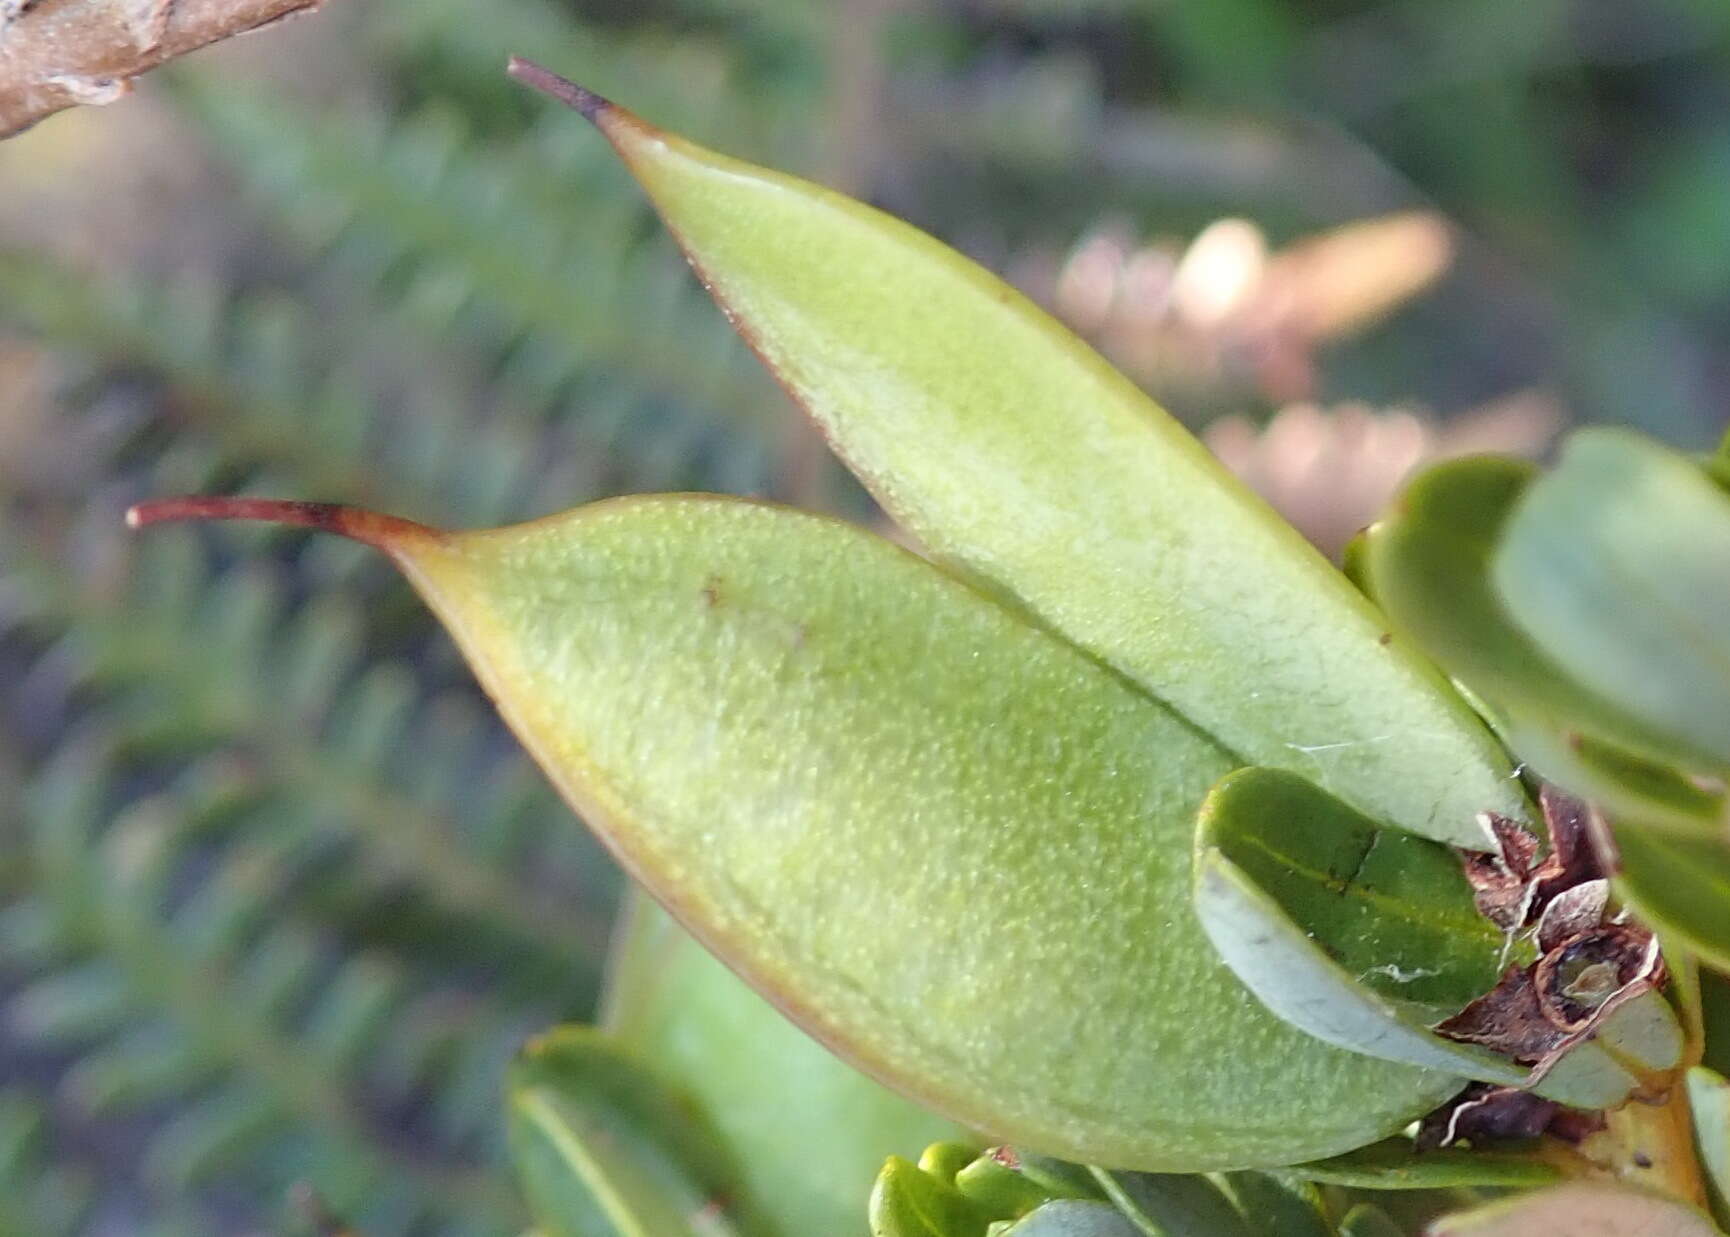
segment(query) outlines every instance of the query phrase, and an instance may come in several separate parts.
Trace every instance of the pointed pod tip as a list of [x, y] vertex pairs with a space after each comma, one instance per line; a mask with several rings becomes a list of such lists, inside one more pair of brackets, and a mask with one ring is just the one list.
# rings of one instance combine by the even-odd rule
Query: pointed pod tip
[[604, 97], [570, 81], [531, 61], [513, 55], [507, 63], [507, 75], [566, 104], [591, 121], [598, 123], [601, 116], [614, 110], [614, 105]]
[[389, 552], [409, 541], [443, 538], [439, 531], [406, 519], [337, 504], [220, 496], [189, 496], [145, 501], [131, 506], [124, 516], [127, 526], [135, 531], [166, 522], [216, 520], [256, 520], [334, 533]]

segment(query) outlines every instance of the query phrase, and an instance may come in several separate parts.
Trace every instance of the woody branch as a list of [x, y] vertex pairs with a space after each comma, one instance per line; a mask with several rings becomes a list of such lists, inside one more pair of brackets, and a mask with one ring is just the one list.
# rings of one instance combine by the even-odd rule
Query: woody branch
[[168, 61], [209, 44], [318, 8], [323, 0], [0, 0], [0, 139], [14, 135], [47, 116], [74, 105], [111, 103], [129, 93], [135, 77]]

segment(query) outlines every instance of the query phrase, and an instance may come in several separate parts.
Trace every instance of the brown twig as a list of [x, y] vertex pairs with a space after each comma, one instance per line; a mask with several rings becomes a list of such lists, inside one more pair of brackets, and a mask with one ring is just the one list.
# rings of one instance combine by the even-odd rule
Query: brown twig
[[180, 521], [233, 520], [260, 521], [333, 533], [388, 552], [405, 541], [439, 540], [444, 535], [436, 530], [402, 518], [331, 503], [220, 496], [189, 496], [149, 500], [131, 506], [124, 517], [128, 526], [136, 531], [161, 523]]
[[317, 9], [324, 0], [0, 0], [0, 138], [12, 136], [51, 114], [77, 104], [107, 104], [127, 95], [136, 76], [203, 46]]

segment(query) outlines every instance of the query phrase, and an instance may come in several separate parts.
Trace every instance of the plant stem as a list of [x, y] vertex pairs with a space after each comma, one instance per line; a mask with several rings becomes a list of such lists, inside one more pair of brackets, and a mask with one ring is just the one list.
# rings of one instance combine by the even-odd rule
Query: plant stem
[[1686, 1089], [1678, 1072], [1661, 1100], [1653, 1102], [1632, 1101], [1606, 1114], [1607, 1128], [1585, 1140], [1578, 1149], [1593, 1176], [1606, 1177], [1642, 1186], [1703, 1208], [1706, 1204], [1706, 1189], [1694, 1145], [1692, 1116]]
[[126, 514], [127, 525], [135, 530], [171, 521], [256, 520], [334, 533], [389, 552], [392, 546], [408, 540], [437, 539], [443, 535], [432, 528], [401, 518], [336, 504], [223, 496], [190, 496], [151, 500], [134, 505]]

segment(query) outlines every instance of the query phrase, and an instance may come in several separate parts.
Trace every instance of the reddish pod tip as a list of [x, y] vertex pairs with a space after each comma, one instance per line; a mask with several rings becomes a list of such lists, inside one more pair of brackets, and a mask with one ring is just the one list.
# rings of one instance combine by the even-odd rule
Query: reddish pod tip
[[568, 105], [591, 121], [596, 121], [599, 116], [613, 109], [613, 104], [602, 96], [572, 82], [529, 60], [513, 55], [507, 64], [507, 75]]
[[166, 522], [196, 520], [255, 520], [331, 532], [387, 551], [407, 540], [440, 537], [437, 531], [412, 521], [337, 504], [218, 496], [190, 496], [146, 501], [132, 506], [125, 514], [126, 525], [135, 530]]

